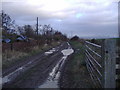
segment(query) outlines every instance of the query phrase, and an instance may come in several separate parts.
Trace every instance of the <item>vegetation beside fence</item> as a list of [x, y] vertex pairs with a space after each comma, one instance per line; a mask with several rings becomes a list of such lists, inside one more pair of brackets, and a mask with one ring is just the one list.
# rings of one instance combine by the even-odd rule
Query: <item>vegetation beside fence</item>
[[70, 43], [72, 47], [74, 50], [74, 52], [66, 62], [64, 69], [62, 73], [60, 83], [62, 89], [62, 87], [67, 88], [91, 88], [93, 87], [91, 81], [89, 74], [87, 70], [85, 60], [84, 49], [84, 45], [79, 40], [75, 41], [73, 40], [71, 41], [70, 42]]
[[101, 87], [102, 85], [102, 76], [103, 78], [102, 73], [102, 54], [101, 56], [102, 52], [101, 54], [102, 49], [100, 45], [93, 43], [94, 42], [95, 42], [95, 40], [93, 41], [92, 39], [92, 42], [88, 41], [85, 41], [85, 48], [86, 46], [85, 50], [86, 60], [86, 65], [89, 72], [92, 80], [93, 80], [93, 84], [97, 87]]

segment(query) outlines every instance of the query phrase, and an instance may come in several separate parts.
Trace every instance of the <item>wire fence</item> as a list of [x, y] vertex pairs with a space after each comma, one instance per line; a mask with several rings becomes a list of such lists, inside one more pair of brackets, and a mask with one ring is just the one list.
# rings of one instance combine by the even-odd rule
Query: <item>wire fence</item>
[[100, 43], [99, 44], [93, 43], [95, 42], [85, 41], [85, 45], [86, 49], [85, 47], [86, 62], [87, 68], [90, 74], [90, 75], [95, 87], [98, 88], [112, 88], [119, 87], [120, 79], [120, 56], [119, 56], [120, 54], [118, 48], [115, 48], [120, 46], [116, 45], [117, 40], [113, 39], [106, 39], [102, 40], [96, 41]]
[[85, 46], [86, 48], [85, 52], [86, 58], [87, 68], [89, 72], [95, 86], [97, 87], [101, 87], [102, 85], [102, 76], [103, 78], [102, 73], [102, 67], [103, 69], [101, 61], [102, 57], [101, 59], [102, 55], [101, 54], [102, 48], [103, 47], [94, 43], [88, 42], [90, 41], [85, 41]]
[[119, 89], [120, 85], [120, 39], [118, 39], [117, 42], [117, 46], [116, 51], [117, 49], [116, 54], [117, 52], [116, 61], [116, 87], [118, 87]]

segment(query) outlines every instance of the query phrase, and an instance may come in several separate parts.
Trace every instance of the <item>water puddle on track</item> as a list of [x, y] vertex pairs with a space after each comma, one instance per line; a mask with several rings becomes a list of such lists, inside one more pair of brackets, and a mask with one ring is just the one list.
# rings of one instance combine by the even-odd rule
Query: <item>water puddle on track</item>
[[45, 55], [48, 55], [53, 53], [58, 50], [55, 49], [57, 48], [52, 48], [52, 49], [46, 52], [45, 51]]
[[64, 54], [62, 55], [64, 55], [61, 59], [52, 70], [52, 71], [49, 75], [49, 76], [45, 82], [37, 88], [58, 88], [59, 90], [58, 82], [60, 75], [62, 67], [64, 63], [68, 56], [74, 52], [75, 51], [71, 48], [69, 42], [68, 45], [69, 46], [68, 49], [65, 49], [60, 52]]
[[0, 84], [4, 84], [8, 82], [9, 82], [16, 77], [18, 77], [16, 76], [20, 74], [20, 73], [25, 71], [25, 67], [31, 63], [29, 61], [29, 63], [17, 69], [13, 72], [9, 74], [6, 76], [2, 77], [2, 82]]

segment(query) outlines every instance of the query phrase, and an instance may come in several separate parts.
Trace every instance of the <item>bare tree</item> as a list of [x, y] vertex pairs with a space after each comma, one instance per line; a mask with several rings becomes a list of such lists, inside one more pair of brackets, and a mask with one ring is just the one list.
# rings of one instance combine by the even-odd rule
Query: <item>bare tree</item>
[[31, 25], [25, 25], [24, 28], [24, 32], [25, 30], [24, 35], [31, 38], [34, 38], [35, 34], [35, 33]]
[[4, 13], [4, 12], [3, 10], [1, 14], [2, 20], [2, 30], [6, 30], [7, 33], [14, 33], [15, 31], [15, 20], [12, 20], [10, 16], [8, 14]]

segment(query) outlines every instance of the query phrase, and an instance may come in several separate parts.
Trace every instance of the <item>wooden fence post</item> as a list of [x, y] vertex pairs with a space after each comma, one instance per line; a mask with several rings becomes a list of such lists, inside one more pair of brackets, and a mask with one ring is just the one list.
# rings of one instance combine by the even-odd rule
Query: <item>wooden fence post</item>
[[116, 82], [115, 78], [116, 74], [116, 40], [114, 39], [106, 39], [104, 42], [104, 55], [105, 53], [104, 57], [105, 55], [104, 60], [104, 88], [115, 88], [116, 86]]

